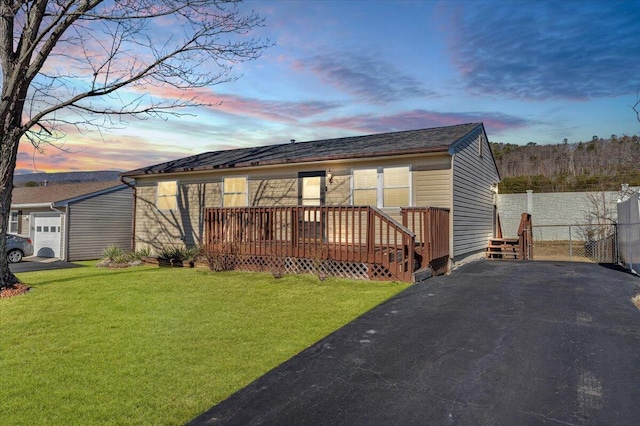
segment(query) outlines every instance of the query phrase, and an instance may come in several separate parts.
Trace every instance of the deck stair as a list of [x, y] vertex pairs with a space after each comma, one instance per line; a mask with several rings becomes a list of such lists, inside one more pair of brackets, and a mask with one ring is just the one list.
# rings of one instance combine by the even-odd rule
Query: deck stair
[[486, 257], [489, 259], [511, 259], [518, 260], [520, 257], [519, 242], [519, 238], [491, 238], [486, 251]]

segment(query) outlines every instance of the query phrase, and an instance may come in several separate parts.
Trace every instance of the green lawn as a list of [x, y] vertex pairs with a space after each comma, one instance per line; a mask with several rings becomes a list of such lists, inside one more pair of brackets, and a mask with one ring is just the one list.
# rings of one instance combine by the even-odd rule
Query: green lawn
[[19, 274], [19, 278], [34, 288], [28, 294], [0, 300], [0, 425], [70, 424], [144, 424], [155, 425], [184, 423], [318, 340], [405, 288], [406, 284], [328, 279], [322, 282], [310, 275], [288, 276], [275, 280], [271, 274], [215, 273], [199, 269], [140, 267], [125, 269], [95, 268], [93, 263], [83, 263], [84, 267], [66, 270]]

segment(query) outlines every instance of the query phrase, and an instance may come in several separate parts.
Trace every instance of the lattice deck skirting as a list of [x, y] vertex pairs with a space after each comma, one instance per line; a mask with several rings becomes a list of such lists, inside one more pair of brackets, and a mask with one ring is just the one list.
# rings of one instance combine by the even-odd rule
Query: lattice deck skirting
[[320, 275], [352, 279], [369, 280], [392, 280], [396, 278], [382, 265], [377, 264], [369, 265], [365, 263], [351, 262], [331, 260], [320, 260], [304, 258], [296, 258], [292, 257], [278, 258], [270, 256], [257, 256], [259, 255], [245, 256], [237, 256], [236, 263], [236, 269], [248, 271], [274, 271], [291, 274], [295, 274], [308, 273]]

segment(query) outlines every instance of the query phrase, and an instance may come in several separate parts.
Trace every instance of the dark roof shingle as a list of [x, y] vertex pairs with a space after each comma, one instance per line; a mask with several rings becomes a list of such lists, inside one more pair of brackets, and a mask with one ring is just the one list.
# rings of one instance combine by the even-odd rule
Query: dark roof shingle
[[447, 151], [450, 146], [478, 127], [482, 123], [471, 123], [458, 125], [416, 130], [313, 141], [208, 152], [123, 173], [122, 176], [137, 176], [151, 174], [257, 166], [275, 164], [298, 163], [338, 159], [375, 157], [379, 156]]

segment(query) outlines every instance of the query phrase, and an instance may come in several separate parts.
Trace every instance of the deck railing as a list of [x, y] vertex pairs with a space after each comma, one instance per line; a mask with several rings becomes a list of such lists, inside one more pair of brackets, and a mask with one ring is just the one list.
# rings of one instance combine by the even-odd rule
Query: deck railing
[[519, 253], [519, 259], [524, 260], [533, 260], [533, 244], [532, 225], [531, 214], [526, 213], [522, 213], [518, 231]]
[[366, 206], [290, 206], [280, 207], [205, 208], [206, 234], [206, 244], [210, 247], [233, 247], [243, 260], [245, 266], [265, 267], [283, 259], [308, 259], [325, 268], [335, 267], [344, 271], [345, 265], [360, 264], [366, 265], [366, 277], [370, 279], [412, 281], [416, 266], [414, 262], [416, 237], [414, 233], [378, 209]]
[[449, 239], [449, 209], [444, 208], [406, 207], [401, 210], [402, 220], [404, 226], [416, 233], [416, 251], [420, 260], [420, 268], [431, 268], [434, 274], [438, 274], [447, 272], [450, 252]]

